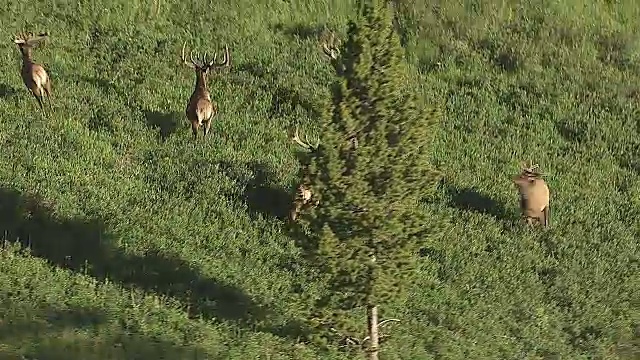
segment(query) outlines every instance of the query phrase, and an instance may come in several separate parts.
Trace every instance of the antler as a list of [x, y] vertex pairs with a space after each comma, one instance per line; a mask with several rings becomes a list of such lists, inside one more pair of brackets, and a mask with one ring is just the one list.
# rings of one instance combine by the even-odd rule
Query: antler
[[48, 32], [42, 32], [37, 35], [34, 35], [33, 32], [24, 32], [16, 35], [16, 40], [15, 38], [14, 43], [18, 44], [33, 45], [33, 44], [43, 40], [47, 37], [49, 36]]
[[524, 175], [538, 177], [543, 175], [539, 170], [539, 165], [537, 164], [532, 164], [528, 166], [525, 162], [521, 164], [522, 168], [522, 172]]
[[316, 144], [314, 145], [311, 144], [307, 136], [305, 134], [306, 143], [300, 139], [298, 131], [298, 128], [296, 127], [294, 137], [291, 139], [303, 147], [309, 150], [313, 150], [317, 148], [319, 145], [320, 141], [318, 140]]
[[340, 51], [338, 47], [340, 43], [340, 39], [336, 39], [335, 34], [334, 32], [330, 32], [330, 38], [322, 43], [322, 49], [325, 55], [334, 60], [336, 60], [340, 54]]
[[188, 62], [185, 56], [185, 54], [186, 40], [185, 42], [182, 49], [181, 59], [184, 63], [184, 64], [193, 69], [201, 67], [193, 58], [193, 53], [194, 52], [190, 51], [189, 61], [191, 62]]
[[217, 54], [214, 53], [213, 58], [208, 64], [209, 67], [215, 67], [217, 68], [226, 67], [230, 65], [230, 59], [229, 50], [227, 45], [225, 45], [224, 50], [224, 56], [221, 64], [216, 64]]

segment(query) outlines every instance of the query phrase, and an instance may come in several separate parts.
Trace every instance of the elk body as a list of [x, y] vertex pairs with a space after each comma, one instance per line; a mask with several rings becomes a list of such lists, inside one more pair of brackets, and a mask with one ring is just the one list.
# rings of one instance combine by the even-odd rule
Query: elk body
[[[309, 181], [306, 168], [303, 170], [304, 174], [302, 183], [297, 187], [290, 213], [290, 220], [295, 221], [302, 208], [309, 205], [316, 205], [320, 202], [317, 200], [313, 203], [313, 195], [309, 185]], [[301, 146], [306, 150], [312, 152], [316, 150], [319, 144], [319, 142], [314, 145], [310, 144], [307, 137], [306, 142], [301, 140], [298, 133], [298, 129], [296, 129], [292, 140]]]
[[337, 60], [340, 54], [340, 50], [339, 47], [341, 42], [336, 36], [335, 32], [329, 31], [325, 38], [322, 42], [321, 46], [323, 52], [325, 56], [332, 60]]
[[211, 99], [207, 84], [207, 76], [211, 70], [218, 70], [229, 66], [230, 60], [228, 47], [226, 45], [223, 59], [221, 63], [216, 63], [216, 56], [214, 53], [212, 61], [207, 61], [206, 54], [199, 60], [194, 60], [192, 52], [190, 52], [189, 60], [186, 59], [185, 54], [186, 41], [183, 46], [181, 58], [184, 64], [195, 71], [196, 77], [195, 88], [188, 102], [185, 113], [191, 125], [194, 139], [197, 139], [198, 130], [202, 125], [205, 139], [209, 131], [213, 117], [217, 115], [218, 111], [217, 103]]
[[541, 178], [541, 174], [534, 171], [537, 166], [524, 167], [521, 173], [513, 177], [512, 180], [518, 189], [520, 198], [520, 208], [523, 216], [528, 224], [531, 225], [536, 221], [546, 227], [550, 225], [549, 217], [550, 213], [549, 204], [550, 194], [549, 189], [545, 181]]
[[18, 34], [14, 41], [21, 53], [22, 57], [22, 63], [21, 76], [25, 85], [37, 100], [41, 110], [44, 111], [43, 103], [44, 95], [48, 97], [49, 106], [52, 110], [51, 97], [51, 79], [43, 66], [34, 62], [32, 56], [32, 49], [41, 41], [47, 38], [48, 34], [44, 33], [35, 36], [31, 33]]

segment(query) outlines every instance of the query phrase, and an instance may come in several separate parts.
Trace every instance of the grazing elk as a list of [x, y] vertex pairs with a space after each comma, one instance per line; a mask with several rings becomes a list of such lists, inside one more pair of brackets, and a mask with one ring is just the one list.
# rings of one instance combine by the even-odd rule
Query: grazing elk
[[[293, 205], [290, 214], [290, 220], [295, 222], [297, 216], [304, 206], [312, 205], [312, 199], [313, 195], [309, 185], [308, 171], [305, 166], [303, 169], [303, 179], [297, 188], [293, 202]], [[310, 152], [316, 151], [319, 145], [319, 141], [314, 145], [311, 144], [305, 134], [306, 142], [302, 141], [299, 136], [297, 127], [292, 139], [292, 140], [301, 146], [306, 150]], [[317, 205], [319, 202], [317, 199], [313, 205]]]
[[198, 61], [194, 60], [192, 52], [190, 52], [189, 60], [186, 59], [185, 54], [186, 41], [182, 49], [181, 59], [185, 65], [195, 70], [196, 78], [195, 88], [190, 98], [186, 108], [186, 115], [191, 124], [194, 140], [197, 139], [198, 130], [202, 125], [205, 139], [209, 131], [213, 117], [217, 115], [218, 111], [218, 106], [216, 102], [211, 100], [207, 84], [207, 75], [211, 69], [217, 70], [225, 68], [230, 66], [230, 59], [228, 47], [226, 45], [223, 59], [221, 63], [216, 63], [216, 53], [211, 61], [207, 61], [206, 54]]
[[523, 166], [522, 172], [511, 179], [518, 189], [520, 198], [520, 207], [523, 216], [526, 220], [527, 224], [531, 225], [535, 219], [546, 228], [550, 225], [549, 218], [550, 213], [549, 204], [550, 194], [549, 189], [546, 183], [542, 178], [542, 174], [536, 171], [539, 165], [534, 165], [530, 167]]
[[42, 65], [35, 63], [32, 58], [32, 49], [41, 41], [48, 37], [48, 33], [42, 33], [36, 36], [32, 33], [24, 33], [16, 35], [14, 42], [18, 47], [22, 56], [22, 65], [21, 74], [24, 84], [37, 100], [41, 110], [44, 112], [43, 100], [45, 93], [48, 98], [49, 105], [52, 110], [51, 95], [51, 80], [48, 74]]

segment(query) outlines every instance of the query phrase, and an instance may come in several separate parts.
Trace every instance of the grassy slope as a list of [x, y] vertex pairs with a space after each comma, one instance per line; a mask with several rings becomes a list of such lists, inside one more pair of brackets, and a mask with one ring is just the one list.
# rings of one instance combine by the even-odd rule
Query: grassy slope
[[[0, 6], [0, 37], [8, 39], [16, 29], [51, 30], [52, 39], [34, 55], [46, 64], [54, 80], [56, 112], [46, 120], [33, 111], [34, 101], [20, 83], [17, 50], [7, 39], [0, 55], [0, 228], [8, 241], [31, 245], [34, 257], [9, 244], [0, 254], [0, 356], [6, 359], [23, 355], [45, 359], [160, 358], [300, 359], [345, 357], [296, 343], [298, 318], [305, 316], [305, 300], [322, 290], [318, 284], [303, 282], [305, 269], [293, 266], [299, 256], [281, 221], [282, 203], [293, 183], [298, 164], [285, 130], [297, 122], [312, 131], [316, 115], [314, 107], [323, 97], [333, 74], [315, 46], [314, 29], [318, 23], [342, 26], [351, 13], [350, 1], [218, 1], [214, 2], [44, 1], [31, 5], [12, 0]], [[440, 197], [430, 207], [445, 227], [442, 237], [426, 241], [421, 281], [412, 296], [389, 306], [386, 315], [404, 319], [386, 343], [388, 358], [425, 359], [595, 357], [633, 358], [639, 353], [640, 152], [638, 39], [640, 9], [632, 0], [613, 5], [576, 0], [541, 6], [537, 0], [523, 7], [496, 0], [483, 2], [441, 1], [439, 6], [418, 3], [401, 11], [408, 57], [419, 72], [415, 80], [427, 99], [445, 101], [448, 110], [434, 160], [448, 177]], [[194, 146], [182, 111], [193, 86], [193, 73], [179, 64], [178, 55], [184, 41], [211, 52], [226, 42], [232, 47], [233, 72], [209, 81], [221, 108], [210, 141]], [[552, 229], [546, 233], [525, 231], [516, 226], [516, 193], [508, 181], [522, 159], [541, 163], [553, 192]]]

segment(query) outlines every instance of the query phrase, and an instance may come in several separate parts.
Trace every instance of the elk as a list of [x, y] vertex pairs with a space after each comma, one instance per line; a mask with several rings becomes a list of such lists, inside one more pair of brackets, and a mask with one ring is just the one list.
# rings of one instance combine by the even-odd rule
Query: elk
[[549, 204], [550, 194], [549, 189], [546, 183], [542, 178], [542, 174], [537, 171], [538, 164], [528, 167], [524, 164], [521, 173], [511, 179], [518, 189], [520, 200], [520, 207], [522, 214], [528, 225], [532, 225], [535, 220], [546, 228], [550, 225], [549, 218], [550, 213]]
[[185, 54], [186, 41], [182, 49], [181, 59], [185, 65], [194, 70], [195, 70], [196, 78], [195, 88], [188, 102], [185, 113], [191, 125], [194, 140], [196, 140], [199, 129], [202, 125], [205, 139], [209, 131], [213, 117], [217, 115], [218, 111], [218, 106], [216, 102], [211, 100], [207, 84], [207, 75], [211, 69], [219, 70], [230, 66], [230, 59], [228, 46], [224, 46], [224, 56], [221, 63], [216, 62], [217, 55], [215, 53], [211, 61], [207, 61], [206, 54], [199, 60], [194, 60], [192, 51], [190, 53], [189, 60], [186, 59]]
[[[304, 206], [312, 204], [312, 199], [313, 195], [309, 185], [308, 171], [305, 166], [303, 170], [304, 175], [303, 180], [299, 185], [296, 190], [290, 215], [290, 220], [295, 222], [297, 216]], [[299, 136], [298, 130], [296, 127], [292, 140], [301, 146], [307, 151], [311, 152], [315, 152], [319, 145], [319, 140], [316, 144], [312, 145], [306, 135], [305, 136], [306, 142], [301, 140]], [[320, 200], [316, 200], [314, 205], [317, 206]]]
[[323, 41], [321, 46], [324, 54], [332, 60], [337, 60], [340, 54], [339, 46], [341, 41], [338, 39], [333, 31], [329, 31], [329, 35], [324, 35], [329, 37]]
[[21, 76], [26, 87], [31, 92], [38, 102], [40, 109], [44, 112], [43, 100], [45, 93], [48, 98], [50, 108], [53, 109], [51, 101], [51, 80], [48, 74], [42, 65], [35, 63], [32, 58], [32, 49], [41, 41], [48, 37], [48, 33], [41, 33], [37, 36], [32, 33], [23, 33], [17, 35], [14, 41], [21, 53], [22, 57], [22, 63]]

